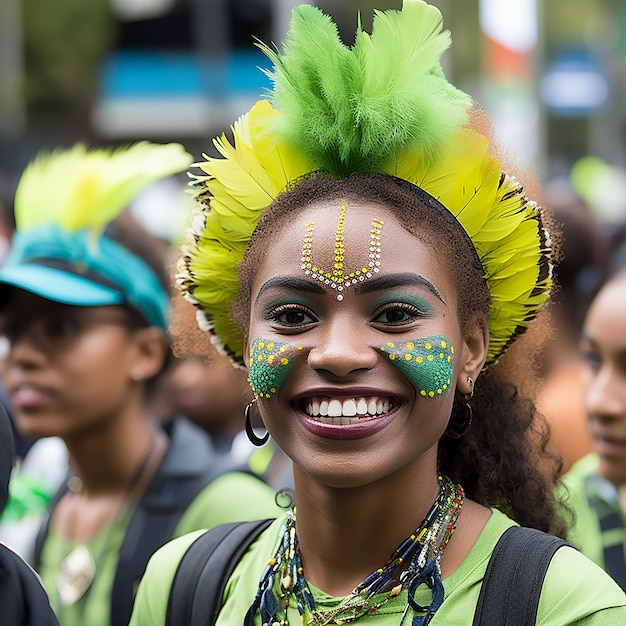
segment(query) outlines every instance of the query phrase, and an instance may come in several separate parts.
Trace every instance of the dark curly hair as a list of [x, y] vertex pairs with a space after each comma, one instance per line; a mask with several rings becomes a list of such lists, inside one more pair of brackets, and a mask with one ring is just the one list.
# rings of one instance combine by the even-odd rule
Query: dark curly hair
[[[553, 486], [545, 472], [546, 465], [554, 465], [553, 476], [558, 472], [559, 460], [547, 453], [548, 428], [543, 417], [537, 413], [532, 399], [523, 391], [533, 356], [527, 352], [523, 359], [507, 360], [506, 356], [481, 373], [471, 402], [474, 418], [470, 430], [462, 438], [454, 437], [455, 424], [463, 421], [464, 399], [457, 393], [448, 429], [439, 443], [439, 469], [464, 486], [467, 496], [483, 505], [497, 507], [520, 524], [563, 536], [565, 530], [555, 511]], [[251, 282], [260, 261], [270, 248], [269, 242], [279, 234], [291, 216], [309, 204], [326, 200], [365, 201], [381, 205], [393, 213], [406, 231], [440, 251], [459, 293], [459, 317], [462, 334], [466, 335], [477, 324], [486, 327], [491, 300], [481, 265], [470, 239], [453, 215], [435, 199], [414, 185], [385, 174], [357, 174], [337, 180], [315, 172], [298, 181], [279, 195], [263, 215], [249, 243], [244, 259], [239, 268], [240, 293], [233, 305], [233, 315], [242, 332], [246, 332], [249, 319]]]

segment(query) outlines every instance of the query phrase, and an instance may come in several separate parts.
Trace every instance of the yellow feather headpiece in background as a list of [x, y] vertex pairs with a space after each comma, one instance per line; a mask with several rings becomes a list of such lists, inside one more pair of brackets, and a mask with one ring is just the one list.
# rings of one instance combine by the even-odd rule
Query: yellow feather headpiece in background
[[405, 0], [401, 11], [376, 12], [371, 36], [359, 29], [352, 49], [341, 44], [335, 24], [317, 8], [306, 5], [296, 7], [282, 53], [261, 46], [274, 64], [272, 102], [260, 100], [233, 125], [234, 145], [223, 135], [214, 142], [222, 158], [208, 158], [198, 165], [207, 175], [195, 177], [199, 208], [179, 262], [178, 285], [185, 298], [198, 307], [197, 318], [200, 327], [211, 332], [214, 343], [237, 365], [243, 364], [243, 338], [232, 317], [231, 306], [239, 291], [237, 268], [262, 213], [286, 186], [308, 172], [319, 171], [340, 178], [355, 172], [381, 172], [405, 179], [432, 195], [452, 213], [471, 238], [483, 268], [492, 299], [489, 321], [490, 342], [487, 363], [493, 363], [534, 317], [550, 291], [552, 271], [550, 241], [542, 223], [541, 210], [489, 152], [489, 139], [468, 124], [471, 99], [444, 78], [438, 59], [450, 43], [449, 32], [443, 31], [440, 11], [420, 0]]
[[154, 144], [146, 141], [115, 149], [89, 149], [81, 144], [47, 153], [40, 153], [25, 169], [16, 188], [15, 205], [16, 231], [9, 254], [0, 270], [0, 300], [4, 296], [8, 285], [29, 291], [47, 299], [72, 305], [91, 306], [110, 304], [127, 304], [135, 308], [152, 324], [166, 329], [169, 301], [169, 295], [154, 271], [139, 255], [132, 252], [107, 235], [105, 229], [130, 203], [145, 188], [152, 183], [185, 170], [191, 165], [192, 159], [181, 144]]

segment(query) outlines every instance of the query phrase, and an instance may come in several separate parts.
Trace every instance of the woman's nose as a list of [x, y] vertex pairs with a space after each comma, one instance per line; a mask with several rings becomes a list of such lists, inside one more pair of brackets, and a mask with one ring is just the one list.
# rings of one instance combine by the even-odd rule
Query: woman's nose
[[594, 376], [588, 379], [586, 383], [585, 398], [585, 404], [588, 415], [598, 418], [607, 418], [626, 417], [626, 379], [622, 376], [620, 380], [615, 370], [611, 365], [605, 364], [596, 372]]
[[308, 356], [308, 365], [317, 370], [325, 370], [339, 377], [344, 377], [358, 370], [369, 370], [375, 367], [378, 360], [378, 354], [372, 343], [367, 341], [367, 332], [358, 326], [347, 316], [343, 316], [328, 323], [320, 330], [315, 343]]

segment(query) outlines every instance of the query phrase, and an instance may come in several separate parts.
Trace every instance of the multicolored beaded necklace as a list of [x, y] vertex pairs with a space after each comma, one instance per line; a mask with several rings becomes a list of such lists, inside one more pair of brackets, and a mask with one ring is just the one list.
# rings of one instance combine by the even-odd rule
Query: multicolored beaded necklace
[[[253, 624], [253, 616], [260, 610], [263, 626], [289, 626], [287, 610], [293, 597], [303, 624], [314, 626], [341, 625], [353, 622], [364, 615], [369, 614], [399, 595], [404, 589], [408, 589], [408, 603], [400, 623], [402, 624], [410, 608], [421, 614], [413, 617], [412, 626], [427, 626], [443, 601], [444, 593], [439, 564], [445, 548], [454, 532], [464, 499], [464, 489], [459, 485], [453, 483], [447, 476], [439, 475], [439, 493], [429, 512], [415, 532], [402, 542], [384, 566], [374, 571], [334, 608], [322, 611], [317, 609], [314, 598], [304, 575], [296, 530], [296, 511], [291, 512], [283, 526], [277, 551], [269, 561], [260, 581], [256, 597], [246, 616], [245, 625]], [[431, 604], [426, 606], [417, 603], [414, 597], [417, 590], [424, 583], [430, 588], [432, 596]]]

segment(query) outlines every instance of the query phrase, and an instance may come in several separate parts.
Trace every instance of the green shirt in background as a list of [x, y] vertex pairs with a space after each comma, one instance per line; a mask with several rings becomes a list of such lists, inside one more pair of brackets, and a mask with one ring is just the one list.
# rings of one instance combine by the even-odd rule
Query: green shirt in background
[[604, 551], [613, 549], [622, 560], [621, 567], [626, 568], [624, 549], [626, 545], [626, 515], [620, 504], [618, 490], [614, 485], [599, 476], [599, 460], [597, 454], [593, 453], [582, 458], [562, 477], [560, 488], [557, 492], [557, 497], [563, 500], [566, 508], [562, 516], [571, 527], [567, 539], [603, 569], [608, 569]]
[[[62, 626], [110, 626], [110, 596], [118, 560], [118, 556], [132, 512], [130, 507], [123, 516], [86, 543], [97, 564], [96, 574], [91, 586], [80, 600], [68, 607], [59, 607], [55, 578], [62, 561], [72, 549], [59, 535], [52, 526], [42, 549], [40, 575]], [[240, 472], [230, 472], [219, 476], [201, 491], [180, 519], [175, 531], [175, 537], [200, 529], [207, 529], [222, 523], [275, 517], [284, 511], [276, 506], [274, 490], [254, 476]]]
[[[623, 626], [626, 622], [626, 596], [607, 574], [576, 550], [566, 547], [558, 551], [550, 565], [540, 599], [537, 623], [543, 626], [561, 626], [572, 624], [581, 624], [597, 626]], [[494, 547], [501, 534], [515, 523], [495, 508], [488, 522], [463, 564], [451, 575], [444, 580], [445, 600], [430, 623], [433, 626], [469, 625], [472, 621], [486, 567]], [[201, 533], [194, 533], [169, 543], [156, 553], [151, 560], [139, 589], [130, 626], [164, 626], [170, 587], [178, 564], [187, 548]], [[241, 626], [245, 615], [256, 593], [259, 580], [268, 560], [274, 553], [285, 514], [270, 526], [251, 547], [237, 566], [226, 588], [223, 608], [217, 622], [217, 626]], [[357, 623], [381, 626], [398, 626], [407, 603], [405, 591], [374, 613], [360, 618]], [[318, 608], [329, 608], [341, 601], [312, 587]], [[427, 605], [430, 601], [430, 592], [421, 586], [416, 597], [417, 602]], [[290, 624], [301, 626], [301, 620], [296, 607], [291, 606]], [[412, 613], [408, 615], [404, 623], [411, 624]], [[257, 614], [256, 625], [262, 622]]]

